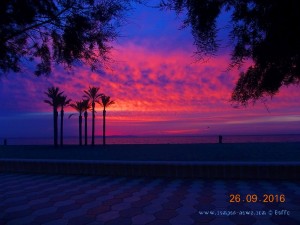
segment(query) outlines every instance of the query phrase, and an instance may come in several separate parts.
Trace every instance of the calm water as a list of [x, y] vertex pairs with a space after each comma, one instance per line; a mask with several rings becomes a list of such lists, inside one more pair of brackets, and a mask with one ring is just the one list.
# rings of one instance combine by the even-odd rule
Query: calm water
[[[106, 137], [107, 144], [169, 144], [201, 143], [218, 143], [218, 136], [212, 136], [184, 137], [186, 136], [163, 137]], [[223, 143], [242, 143], [265, 142], [300, 142], [300, 134], [296, 135], [247, 135], [223, 136]], [[7, 138], [7, 145], [45, 145], [54, 143], [52, 138]], [[78, 144], [79, 142], [78, 137], [67, 137], [63, 140], [65, 144]], [[102, 137], [96, 137], [95, 141], [97, 145], [102, 143]], [[0, 143], [3, 144], [3, 137]], [[91, 143], [90, 138], [87, 143]]]

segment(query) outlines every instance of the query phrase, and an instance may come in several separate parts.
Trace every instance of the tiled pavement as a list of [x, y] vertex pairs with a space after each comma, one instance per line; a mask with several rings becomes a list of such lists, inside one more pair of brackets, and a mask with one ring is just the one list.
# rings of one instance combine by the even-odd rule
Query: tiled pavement
[[[216, 225], [300, 225], [300, 181], [290, 181], [236, 180], [219, 180], [143, 178], [109, 177], [85, 176], [50, 175], [0, 173], [0, 224], [19, 225], [34, 224], [53, 225], [66, 224], [75, 225], [79, 224], [96, 225], [106, 224], [111, 225], [143, 224], [152, 225], [166, 225], [170, 224], [179, 225], [199, 224]], [[261, 199], [264, 194], [285, 194], [285, 202], [276, 204], [276, 195], [273, 203], [265, 203], [258, 201], [254, 203], [230, 203], [230, 194], [240, 194], [242, 198], [248, 194], [257, 194]], [[201, 213], [216, 214], [220, 213], [235, 214], [230, 216], [220, 215], [201, 215]], [[242, 214], [260, 213], [265, 215], [242, 215]], [[279, 213], [285, 213], [290, 215], [274, 215]]]

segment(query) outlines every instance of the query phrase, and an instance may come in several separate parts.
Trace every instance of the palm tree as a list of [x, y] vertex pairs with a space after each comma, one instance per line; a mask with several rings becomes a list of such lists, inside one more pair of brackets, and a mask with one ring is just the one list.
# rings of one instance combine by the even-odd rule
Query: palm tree
[[110, 96], [108, 96], [102, 95], [101, 98], [101, 102], [99, 101], [96, 102], [99, 103], [103, 108], [103, 143], [104, 147], [106, 145], [105, 138], [106, 137], [105, 134], [105, 127], [106, 123], [105, 125], [106, 112], [106, 108], [113, 104], [115, 104], [115, 102], [111, 100], [110, 101]]
[[85, 145], [87, 145], [87, 120], [88, 114], [87, 110], [91, 108], [91, 103], [90, 105], [89, 100], [84, 100], [83, 103], [84, 116], [85, 122], [85, 130], [84, 128], [85, 132]]
[[59, 98], [59, 105], [61, 108], [60, 115], [61, 119], [60, 134], [60, 145], [63, 146], [63, 123], [64, 111], [64, 107], [69, 105], [69, 104], [71, 101], [71, 99], [67, 99], [67, 96], [63, 95], [62, 94]]
[[[74, 103], [70, 104], [70, 106], [76, 110], [79, 114], [79, 145], [82, 145], [82, 114], [84, 111], [84, 104], [87, 104], [83, 102], [85, 101], [89, 101], [87, 100], [81, 100], [83, 101], [78, 101]], [[75, 114], [71, 114], [69, 117], [69, 118], [73, 115]]]
[[92, 107], [92, 145], [96, 144], [95, 143], [94, 141], [95, 127], [95, 102], [99, 100], [99, 98], [104, 94], [98, 93], [100, 88], [98, 87], [89, 87], [89, 89], [84, 91], [85, 95], [83, 97], [87, 98], [91, 103]]
[[58, 114], [57, 109], [59, 105], [59, 100], [63, 92], [60, 92], [58, 87], [53, 87], [55, 86], [48, 88], [47, 92], [44, 92], [50, 100], [44, 100], [44, 102], [52, 106], [53, 108], [53, 116], [54, 134], [54, 146], [57, 147], [58, 145]]

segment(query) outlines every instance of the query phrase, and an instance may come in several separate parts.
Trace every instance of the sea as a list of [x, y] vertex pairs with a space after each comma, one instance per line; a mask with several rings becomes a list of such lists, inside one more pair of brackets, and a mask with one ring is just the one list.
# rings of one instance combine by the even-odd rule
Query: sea
[[[210, 136], [147, 136], [143, 137], [139, 136], [110, 136], [106, 137], [106, 143], [109, 144], [185, 144], [208, 143], [219, 143], [219, 135], [212, 135]], [[285, 134], [283, 135], [226, 135], [222, 136], [222, 143], [244, 143], [279, 142], [300, 142], [300, 134]], [[4, 138], [0, 139], [0, 144], [4, 144], [5, 140], [7, 145], [49, 145], [53, 144], [53, 137], [32, 137], [28, 138], [22, 137], [15, 137], [13, 138]], [[64, 144], [69, 145], [79, 145], [79, 137], [64, 137]], [[95, 144], [102, 144], [102, 136], [95, 136]], [[91, 144], [91, 139], [89, 137], [88, 144]], [[84, 143], [84, 138], [81, 142]]]

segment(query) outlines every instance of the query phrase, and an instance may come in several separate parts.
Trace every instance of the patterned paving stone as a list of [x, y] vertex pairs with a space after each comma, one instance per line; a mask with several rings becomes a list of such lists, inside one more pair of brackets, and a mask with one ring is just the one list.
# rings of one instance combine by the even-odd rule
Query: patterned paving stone
[[32, 213], [32, 216], [37, 217], [43, 215], [47, 215], [53, 213], [55, 213], [57, 211], [56, 207], [50, 206], [51, 205], [47, 206], [49, 207], [41, 208], [37, 210]]
[[[154, 225], [167, 224], [184, 225], [192, 224], [207, 225], [286, 225], [300, 225], [300, 182], [295, 182], [275, 180], [274, 181], [238, 180], [163, 179], [112, 177], [78, 176], [17, 174], [0, 173], [0, 225], [32, 225], [39, 224], [55, 225], [63, 224], [114, 225], [141, 224]], [[229, 193], [245, 195], [251, 192], [260, 195], [267, 193], [285, 193], [287, 202], [281, 203], [275, 202], [267, 204], [259, 203], [229, 203]], [[200, 211], [221, 211], [229, 210], [238, 212], [244, 210], [252, 211], [285, 210], [291, 211], [291, 216], [245, 216], [199, 215]]]
[[287, 225], [285, 224], [292, 225], [299, 225], [299, 221], [296, 220], [290, 217], [284, 216], [272, 216], [270, 220], [274, 223], [280, 225]]
[[49, 199], [50, 198], [45, 197], [47, 198], [30, 199], [29, 198], [28, 204], [32, 206], [41, 204], [48, 203]]
[[276, 223], [273, 223], [273, 222], [268, 219], [270, 218], [262, 218], [260, 219], [253, 224], [254, 225], [276, 225]]
[[227, 218], [216, 218], [210, 222], [210, 225], [235, 225], [235, 223], [231, 221]]
[[55, 212], [51, 213], [35, 217], [33, 221], [33, 223], [37, 222], [36, 223], [44, 224], [46, 222], [54, 220], [62, 219], [62, 218], [64, 215], [62, 213]]
[[156, 213], [154, 213], [154, 215], [157, 219], [162, 220], [169, 220], [178, 215], [178, 213], [177, 212], [173, 210], [169, 210], [163, 209], [163, 210]]
[[132, 220], [132, 224], [140, 225], [141, 224], [146, 224], [155, 220], [156, 219], [153, 215], [144, 213], [133, 217]]
[[184, 224], [187, 225], [191, 225], [195, 224], [195, 222], [190, 216], [182, 215], [177, 215], [177, 216], [169, 220], [169, 222], [173, 225], [180, 225]]
[[199, 203], [195, 205], [196, 209], [199, 210], [214, 210], [216, 206], [212, 204], [209, 202], [208, 203], [205, 201], [200, 201]]
[[12, 220], [6, 221], [7, 223], [5, 224], [9, 225], [30, 224], [41, 224], [39, 223], [34, 223], [33, 220], [34, 218], [28, 215], [24, 216], [26, 217], [14, 218], [10, 219]]
[[195, 214], [197, 215], [192, 215], [191, 218], [197, 223], [195, 224], [200, 223], [200, 224], [203, 223], [210, 224], [210, 222], [211, 222], [217, 217], [213, 216], [202, 216]]
[[128, 202], [122, 202], [122, 203], [114, 205], [111, 207], [112, 210], [119, 211], [130, 208], [131, 204]]
[[167, 220], [156, 219], [156, 220], [147, 224], [148, 225], [173, 225]]
[[78, 209], [69, 211], [65, 213], [64, 212], [63, 218], [71, 220], [69, 219], [71, 219], [78, 216], [83, 216], [87, 215], [87, 214], [86, 210], [85, 210], [80, 207]]
[[124, 210], [123, 210], [119, 212], [121, 216], [131, 218], [135, 216], [143, 213], [142, 209], [140, 208], [129, 208]]
[[180, 203], [180, 200], [183, 198], [180, 198], [173, 200], [163, 204], [162, 205], [163, 208], [168, 210], [172, 210], [177, 211], [175, 210], [179, 208], [183, 205]]
[[[300, 221], [300, 212], [299, 214], [300, 210], [291, 210], [290, 213], [291, 214], [290, 217], [298, 221]], [[296, 209], [293, 207], [291, 207], [291, 209]], [[287, 207], [288, 209], [288, 206]]]
[[118, 218], [120, 215], [118, 211], [108, 211], [108, 212], [101, 214], [97, 216], [97, 221], [100, 221], [105, 223], [111, 220]]
[[74, 200], [64, 199], [65, 200], [58, 201], [53, 204], [53, 206], [59, 208], [57, 207], [61, 207], [73, 204], [74, 202], [75, 204]]
[[66, 219], [58, 219], [49, 221], [43, 223], [43, 225], [64, 225], [68, 224], [68, 220]]
[[31, 211], [28, 209], [29, 210], [24, 210], [11, 213], [4, 213], [0, 214], [0, 222], [6, 223], [7, 222], [18, 218], [22, 218], [27, 216], [30, 215]]
[[131, 204], [132, 207], [141, 208], [143, 208], [147, 206], [148, 204], [149, 206], [149, 202], [144, 200], [145, 199], [140, 199], [140, 200], [135, 202]]
[[230, 204], [228, 200], [224, 200], [225, 199], [221, 200], [216, 200], [211, 203], [213, 205], [217, 208], [225, 208], [230, 206]]
[[107, 205], [103, 206], [105, 205], [100, 205], [96, 207], [93, 207], [87, 210], [86, 214], [93, 215], [97, 215], [108, 212], [111, 210], [111, 207]]
[[[105, 225], [121, 225], [119, 224], [126, 225], [132, 225], [132, 220], [131, 218], [123, 217], [119, 217], [117, 218], [112, 220], [105, 223]], [[97, 225], [99, 224], [94, 224]], [[89, 225], [91, 225], [90, 223]]]
[[27, 202], [22, 203], [18, 202], [14, 203], [16, 204], [16, 206], [8, 208], [3, 211], [6, 213], [14, 213], [16, 212], [25, 210], [29, 208], [28, 205], [23, 204]]
[[71, 225], [79, 224], [77, 225], [82, 224], [88, 224], [94, 222], [96, 218], [94, 217], [83, 215], [79, 215], [81, 216], [73, 217], [73, 218], [68, 220], [68, 224], [73, 224]]
[[148, 205], [143, 208], [143, 212], [146, 213], [152, 213], [152, 214], [162, 210], [163, 209], [161, 205], [162, 204], [150, 204]]
[[183, 206], [177, 209], [176, 208], [176, 213], [177, 211], [178, 215], [183, 216], [188, 216], [193, 214], [198, 212], [197, 211], [197, 210], [191, 206], [190, 205], [188, 206]]
[[80, 205], [74, 203], [70, 203], [70, 204], [62, 206], [57, 207], [56, 210], [57, 212], [65, 214], [69, 212], [80, 208]]
[[249, 216], [232, 216], [231, 218], [230, 216], [230, 221], [234, 222], [236, 224], [250, 225], [254, 224], [257, 220], [255, 217]]
[[126, 202], [134, 202], [140, 200], [140, 197], [137, 195], [133, 194], [133, 195], [127, 198], [126, 197]]

